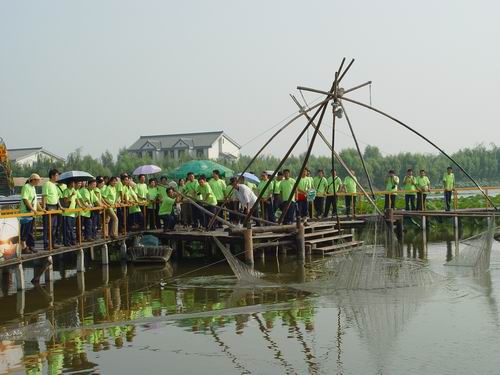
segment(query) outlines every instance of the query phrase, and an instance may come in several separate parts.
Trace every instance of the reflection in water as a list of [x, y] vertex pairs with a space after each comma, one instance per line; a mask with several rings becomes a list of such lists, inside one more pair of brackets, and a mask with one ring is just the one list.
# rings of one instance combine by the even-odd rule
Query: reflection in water
[[[334, 260], [315, 260], [305, 265], [290, 258], [280, 258], [280, 275], [275, 275], [276, 265], [270, 262], [259, 270], [265, 273], [268, 284], [253, 286], [235, 279], [225, 264], [167, 283], [171, 276], [195, 270], [196, 266], [179, 264], [162, 269], [112, 266], [108, 268], [94, 267], [86, 271], [83, 289], [73, 270], [64, 270], [65, 277], [22, 293], [12, 293], [1, 298], [0, 359], [0, 373], [23, 371], [30, 374], [88, 373], [109, 373], [102, 367], [107, 358], [117, 358], [110, 353], [118, 351], [125, 366], [132, 366], [146, 358], [142, 349], [160, 332], [162, 339], [154, 343], [161, 359], [173, 358], [181, 362], [185, 369], [182, 373], [206, 372], [212, 357], [217, 359], [218, 373], [310, 373], [394, 373], [388, 367], [392, 361], [404, 369], [411, 355], [418, 357], [420, 348], [431, 344], [411, 337], [414, 352], [401, 357], [402, 339], [410, 334], [412, 325], [432, 324], [435, 315], [454, 306], [446, 301], [446, 288], [440, 283], [419, 287], [343, 290], [324, 284], [325, 275], [335, 271]], [[412, 241], [405, 235], [405, 251], [398, 254], [414, 264], [434, 270], [453, 255], [453, 240], [435, 248], [429, 245], [430, 259], [426, 259], [425, 242], [418, 236]], [[498, 284], [498, 264], [495, 279], [490, 272], [472, 275], [471, 288], [476, 288], [486, 301], [488, 318], [476, 316], [474, 322], [493, 321], [490, 330], [500, 329], [495, 289]], [[366, 282], [374, 279], [366, 277], [369, 265], [374, 274], [389, 276], [393, 281], [404, 276], [408, 268], [400, 263], [372, 261], [377, 249], [373, 247], [373, 253], [365, 254], [359, 274], [363, 274]], [[438, 331], [441, 323], [426, 329], [429, 335], [446, 335]], [[26, 303], [20, 315], [16, 305], [23, 295]], [[422, 316], [435, 302], [438, 307], [423, 320]], [[184, 363], [177, 351], [192, 355]], [[455, 319], [463, 314], [447, 314], [446, 319]], [[49, 328], [50, 334], [43, 334], [41, 327]], [[447, 267], [448, 274], [455, 271], [456, 267]], [[488, 348], [495, 347], [494, 342], [488, 342]], [[476, 296], [472, 306], [479, 305]], [[434, 268], [432, 255], [436, 257]]]

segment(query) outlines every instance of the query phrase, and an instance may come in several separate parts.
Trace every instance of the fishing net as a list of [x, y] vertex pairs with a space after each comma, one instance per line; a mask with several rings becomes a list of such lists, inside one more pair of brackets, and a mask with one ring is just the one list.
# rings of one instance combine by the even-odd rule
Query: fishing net
[[460, 241], [459, 245], [460, 247], [459, 253], [455, 258], [444, 264], [447, 266], [471, 267], [480, 271], [489, 269], [490, 265], [491, 252], [496, 229], [495, 222], [495, 216], [493, 216], [488, 218], [488, 225], [486, 230], [479, 234], [464, 240]]
[[230, 267], [238, 280], [242, 280], [250, 282], [255, 281], [259, 279], [265, 275], [260, 272], [255, 270], [235, 257], [226, 246], [225, 246], [215, 237], [213, 237], [215, 242], [225, 257]]

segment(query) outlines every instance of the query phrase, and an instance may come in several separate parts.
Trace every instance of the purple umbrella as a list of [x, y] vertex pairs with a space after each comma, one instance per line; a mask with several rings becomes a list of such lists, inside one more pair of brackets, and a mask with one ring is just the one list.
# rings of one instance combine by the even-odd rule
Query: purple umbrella
[[133, 175], [139, 175], [144, 174], [146, 175], [153, 174], [157, 173], [161, 171], [161, 168], [155, 165], [144, 165], [139, 167], [134, 170]]

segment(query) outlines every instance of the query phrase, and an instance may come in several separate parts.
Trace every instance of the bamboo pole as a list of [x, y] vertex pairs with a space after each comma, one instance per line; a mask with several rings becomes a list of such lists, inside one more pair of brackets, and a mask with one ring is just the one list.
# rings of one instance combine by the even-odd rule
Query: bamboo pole
[[[301, 112], [295, 116], [274, 133], [259, 150], [250, 161], [246, 167], [241, 173], [242, 174], [248, 171], [251, 166], [269, 144], [285, 129], [291, 124], [298, 119], [305, 115]], [[329, 100], [327, 99], [309, 108], [307, 111], [310, 111], [320, 106]], [[227, 197], [226, 198], [220, 207], [223, 207], [228, 201]], [[214, 219], [213, 217], [209, 223], [209, 227], [212, 227]], [[231, 196], [234, 189], [232, 188], [227, 196]], [[221, 209], [219, 209], [216, 214], [218, 215]]]
[[356, 136], [352, 126], [351, 122], [347, 113], [344, 106], [343, 107], [342, 101], [338, 101], [344, 113], [347, 122], [349, 127], [359, 156], [362, 164], [363, 169], [367, 178], [369, 187], [372, 194], [374, 197], [374, 193], [372, 181], [366, 167], [366, 163], [365, 162]]
[[244, 221], [245, 226], [250, 217], [256, 208], [263, 195], [267, 190], [280, 169], [284, 164], [295, 147], [307, 130], [312, 122], [323, 108], [327, 105], [328, 101], [324, 101], [322, 105], [317, 109], [312, 118], [310, 118], [307, 124], [295, 140], [287, 152], [278, 165], [262, 190], [259, 194], [257, 200], [248, 212], [247, 216]]
[[481, 187], [469, 173], [456, 161], [450, 156], [441, 148], [422, 134], [403, 122], [392, 116], [378, 109], [371, 106], [355, 100], [346, 97], [342, 97], [342, 99], [366, 108], [378, 113], [392, 120], [400, 125], [404, 127], [424, 140], [430, 144], [439, 151], [460, 169], [474, 184], [481, 192], [486, 198], [495, 210], [499, 210], [496, 206], [484, 191]]

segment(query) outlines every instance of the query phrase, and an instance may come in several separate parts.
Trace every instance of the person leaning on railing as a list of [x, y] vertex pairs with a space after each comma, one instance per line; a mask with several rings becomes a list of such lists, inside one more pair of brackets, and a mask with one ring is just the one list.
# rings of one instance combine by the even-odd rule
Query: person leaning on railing
[[426, 202], [427, 194], [430, 189], [430, 181], [426, 174], [425, 170], [421, 168], [419, 175], [416, 179], [417, 199], [417, 211], [421, 211], [426, 209]]
[[[58, 210], [62, 208], [59, 202], [60, 195], [58, 187], [56, 183], [60, 172], [56, 169], [51, 169], [49, 172], [49, 180], [42, 185], [42, 201], [41, 205], [44, 210], [51, 211]], [[43, 244], [45, 250], [49, 250], [49, 235], [52, 243], [52, 248], [56, 249], [59, 247], [55, 244], [57, 231], [57, 214], [43, 215]], [[49, 227], [50, 229], [50, 236], [49, 233]]]
[[[35, 187], [39, 184], [41, 179], [39, 175], [34, 172], [23, 186], [21, 191], [20, 212], [22, 214], [32, 213], [37, 215], [38, 211], [44, 212], [45, 211], [38, 202]], [[35, 241], [33, 233], [34, 220], [34, 216], [24, 216], [20, 218], [21, 228], [21, 237], [22, 253], [25, 254], [35, 253]]]

